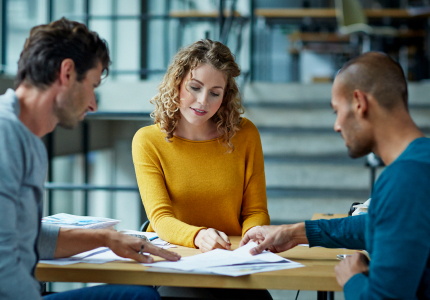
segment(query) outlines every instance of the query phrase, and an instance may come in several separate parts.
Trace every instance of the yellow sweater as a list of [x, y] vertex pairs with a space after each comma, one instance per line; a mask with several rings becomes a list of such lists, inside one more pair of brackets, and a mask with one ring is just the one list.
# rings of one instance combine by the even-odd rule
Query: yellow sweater
[[214, 228], [232, 236], [242, 235], [253, 226], [270, 224], [267, 208], [267, 202], [263, 156], [260, 138], [258, 131], [252, 122], [244, 118], [241, 123], [242, 127], [232, 140], [236, 150], [227, 154], [227, 148], [217, 139], [202, 141], [193, 141], [173, 136], [171, 143], [167, 142], [158, 125], [144, 127], [137, 131], [132, 141], [132, 152], [136, 175], [141, 196], [150, 224], [148, 231], [156, 231], [160, 238], [171, 243], [195, 248], [194, 239], [199, 230], [206, 228]]

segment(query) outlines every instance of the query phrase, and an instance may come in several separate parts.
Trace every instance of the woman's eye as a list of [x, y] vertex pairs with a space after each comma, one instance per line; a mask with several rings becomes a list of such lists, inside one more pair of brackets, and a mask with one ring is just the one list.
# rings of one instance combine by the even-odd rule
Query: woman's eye
[[217, 97], [221, 94], [211, 92], [211, 95], [215, 97]]
[[190, 87], [193, 91], [197, 91], [201, 89], [199, 87], [191, 86]]

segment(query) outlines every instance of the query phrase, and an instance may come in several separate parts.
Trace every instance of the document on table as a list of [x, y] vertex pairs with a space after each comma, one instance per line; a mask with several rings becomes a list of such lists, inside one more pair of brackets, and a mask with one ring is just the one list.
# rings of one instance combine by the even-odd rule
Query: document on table
[[194, 273], [211, 274], [215, 274], [231, 276], [240, 276], [260, 272], [302, 267], [302, 264], [289, 260], [271, 252], [265, 251], [263, 253], [254, 256], [249, 253], [249, 250], [258, 244], [251, 242], [233, 251], [221, 249], [217, 249], [204, 253], [192, 256], [180, 258], [182, 259], [176, 262], [163, 261], [143, 265], [155, 268], [158, 271], [162, 271], [162, 268], [182, 271]]
[[89, 216], [81, 216], [63, 213], [53, 215], [42, 218], [42, 223], [61, 227], [70, 228], [81, 228], [94, 229], [114, 227], [116, 225], [120, 222], [120, 220], [105, 218]]
[[[302, 267], [302, 264], [286, 259], [276, 254], [266, 251], [258, 255], [252, 256], [248, 251], [257, 245], [252, 242], [233, 251], [221, 249], [217, 249], [204, 253], [182, 258], [178, 262], [163, 261], [150, 264], [142, 264], [151, 267], [146, 271], [171, 272], [180, 272], [204, 274], [216, 274], [230, 276], [240, 276], [260, 272]], [[59, 265], [66, 265], [78, 263], [89, 263], [100, 264], [112, 261], [123, 260], [132, 260], [118, 256], [108, 248], [102, 247], [75, 255], [69, 258], [56, 259], [52, 260], [41, 260], [40, 263]]]
[[113, 261], [124, 260], [132, 260], [130, 259], [121, 257], [117, 255], [107, 247], [101, 247], [88, 251], [66, 258], [55, 259], [49, 260], [39, 260], [40, 263], [56, 265], [66, 265], [80, 263], [87, 263], [100, 264], [109, 262]]

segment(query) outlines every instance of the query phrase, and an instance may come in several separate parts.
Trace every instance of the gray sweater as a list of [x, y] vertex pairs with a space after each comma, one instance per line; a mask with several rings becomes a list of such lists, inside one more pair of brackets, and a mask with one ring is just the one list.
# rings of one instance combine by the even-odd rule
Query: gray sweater
[[43, 185], [46, 177], [47, 167], [47, 156], [45, 147], [40, 138], [34, 135], [18, 118], [20, 109], [18, 100], [13, 90], [9, 89], [4, 95], [0, 96], [0, 299], [40, 299], [40, 286], [34, 275], [34, 271], [39, 258], [53, 258], [58, 234], [58, 227], [46, 226], [41, 226], [43, 191]]

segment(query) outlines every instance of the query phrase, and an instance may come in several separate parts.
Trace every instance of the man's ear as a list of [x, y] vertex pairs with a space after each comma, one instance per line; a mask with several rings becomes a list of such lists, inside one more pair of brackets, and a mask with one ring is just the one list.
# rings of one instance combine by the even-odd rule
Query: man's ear
[[76, 76], [75, 68], [75, 64], [73, 60], [69, 58], [65, 58], [61, 63], [59, 73], [59, 84], [68, 86], [70, 84], [71, 80], [75, 78]]
[[368, 111], [369, 101], [368, 95], [364, 92], [360, 90], [354, 90], [353, 95], [353, 103], [354, 111], [360, 115], [361, 116], [366, 116]]

